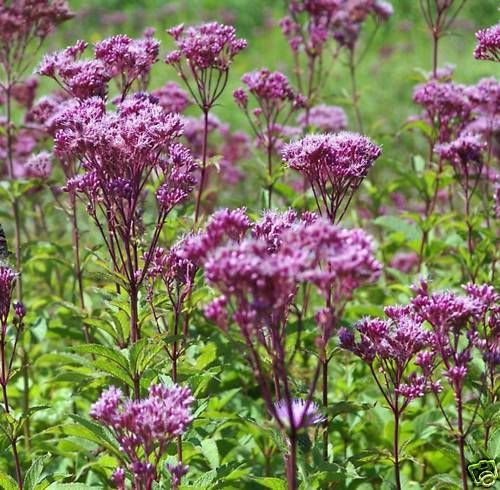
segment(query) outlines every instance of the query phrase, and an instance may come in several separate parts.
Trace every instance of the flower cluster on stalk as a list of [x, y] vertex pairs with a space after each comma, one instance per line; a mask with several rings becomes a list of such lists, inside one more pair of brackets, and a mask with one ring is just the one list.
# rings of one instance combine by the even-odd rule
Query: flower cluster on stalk
[[312, 134], [286, 145], [282, 153], [283, 159], [288, 166], [297, 171], [309, 180], [312, 187], [318, 210], [335, 223], [341, 220], [347, 209], [352, 197], [373, 164], [381, 154], [381, 148], [373, 143], [370, 139], [355, 133], [342, 132], [335, 134]]
[[[133, 400], [126, 399], [120, 389], [111, 387], [104, 391], [99, 400], [92, 405], [90, 412], [91, 417], [106, 427], [112, 432], [120, 446], [120, 450], [126, 469], [130, 472], [133, 488], [151, 489], [160, 476], [160, 463], [168, 444], [176, 438], [183, 435], [193, 419], [190, 409], [194, 399], [189, 388], [176, 385], [170, 387], [159, 384], [150, 386], [148, 398]], [[125, 475], [124, 467], [118, 467], [113, 474], [112, 480], [118, 488], [125, 489]], [[178, 471], [174, 471], [178, 480], [181, 476]]]
[[[355, 289], [376, 279], [380, 271], [380, 264], [374, 259], [371, 241], [362, 230], [350, 230], [339, 228], [310, 213], [300, 216], [294, 212], [281, 213], [269, 212], [249, 228], [247, 233], [238, 233], [236, 238], [211, 249], [204, 257], [204, 268], [206, 280], [221, 293], [205, 310], [206, 315], [228, 333], [231, 325], [235, 324], [247, 348], [248, 357], [255, 372], [267, 408], [283, 429], [296, 431], [300, 428], [323, 420], [312, 400], [317, 374], [313, 377], [307, 400], [297, 400], [293, 397], [286, 350], [287, 324], [297, 298], [299, 286], [305, 284], [314, 285], [323, 296], [329, 309], [327, 313], [323, 307], [317, 312], [318, 324], [317, 344], [322, 350], [334, 332], [335, 324], [331, 319], [351, 298]], [[264, 366], [267, 356], [271, 361], [271, 375]], [[269, 381], [274, 384], [274, 393], [269, 390]]]
[[[168, 54], [165, 59], [166, 63], [175, 67], [188, 88], [193, 98], [199, 107], [206, 110], [210, 108], [221, 95], [227, 83], [229, 68], [233, 59], [247, 44], [246, 40], [237, 38], [234, 27], [214, 22], [186, 28], [182, 24], [167, 31], [175, 41], [177, 49]], [[194, 79], [195, 87], [190, 82], [191, 75]]]
[[[76, 160], [80, 162], [83, 172], [67, 181], [65, 189], [78, 195], [84, 202], [90, 215], [97, 225], [106, 244], [115, 269], [125, 275], [131, 288], [138, 289], [148, 270], [150, 258], [140, 265], [136, 260], [141, 247], [149, 258], [156, 247], [161, 230], [169, 213], [189, 196], [195, 184], [194, 174], [196, 166], [190, 152], [177, 141], [183, 131], [183, 125], [179, 115], [166, 113], [151, 96], [139, 93], [128, 97], [119, 105], [116, 112], [108, 111], [102, 99], [94, 97], [82, 101], [58, 116], [65, 122], [55, 136], [55, 154], [63, 160]], [[152, 236], [147, 243], [143, 238], [141, 209], [148, 183], [152, 183], [156, 186], [157, 217]]]
[[489, 61], [500, 62], [500, 24], [497, 24], [486, 29], [481, 30], [476, 33], [477, 44], [474, 52], [474, 56], [476, 59]]

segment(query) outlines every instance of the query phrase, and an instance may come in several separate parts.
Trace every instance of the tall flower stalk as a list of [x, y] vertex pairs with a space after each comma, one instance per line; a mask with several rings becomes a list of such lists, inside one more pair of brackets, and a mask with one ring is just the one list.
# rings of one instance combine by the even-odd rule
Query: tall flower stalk
[[470, 364], [473, 358], [473, 352], [477, 345], [481, 345], [478, 329], [491, 307], [491, 289], [471, 286], [465, 287], [467, 296], [462, 296], [449, 292], [430, 292], [426, 281], [421, 281], [419, 285], [414, 286], [415, 296], [412, 302], [412, 306], [417, 315], [432, 327], [431, 347], [442, 366], [442, 372], [454, 394], [456, 419], [446, 412], [440, 398], [436, 393], [436, 400], [451, 433], [455, 435], [458, 447], [462, 486], [464, 490], [468, 489], [468, 477], [465, 453], [466, 437], [470, 434], [477, 415], [483, 393], [487, 386], [487, 372], [483, 375], [481, 392], [471, 394], [476, 396], [474, 409], [469, 422], [465, 420], [466, 379], [470, 371]]
[[165, 62], [175, 68], [188, 89], [195, 102], [201, 110], [203, 115], [204, 133], [201, 171], [195, 208], [195, 223], [199, 219], [202, 201], [207, 179], [208, 150], [208, 129], [210, 112], [222, 94], [228, 82], [229, 69], [234, 57], [247, 45], [246, 40], [236, 38], [236, 30], [232, 27], [214, 22], [195, 27], [185, 29], [183, 24], [166, 31], [173, 37], [178, 49], [166, 55]]
[[[6, 151], [5, 167], [10, 181], [15, 179], [14, 142], [19, 129], [14, 119], [13, 104], [15, 93], [19, 86], [23, 84], [26, 72], [32, 65], [40, 47], [46, 39], [58, 25], [72, 17], [67, 1], [40, 0], [36, 2], [26, 2], [22, 0], [14, 0], [10, 2], [2, 2], [0, 9], [0, 64], [2, 71], [0, 78], [0, 98], [5, 99]], [[15, 245], [16, 269], [20, 274], [22, 270], [22, 240], [21, 231], [22, 221], [18, 195], [13, 195], [12, 210], [15, 234]], [[23, 374], [24, 386], [23, 391], [25, 416], [28, 417], [29, 407], [29, 360], [28, 353], [24, 351]], [[16, 296], [18, 301], [23, 301], [23, 284], [21, 278], [16, 281]], [[25, 442], [28, 450], [30, 446], [30, 426], [29, 418], [25, 424]]]
[[[14, 375], [14, 361], [19, 355], [18, 349], [20, 339], [23, 333], [24, 325], [25, 308], [20, 302], [16, 302], [13, 307], [14, 314], [12, 323], [14, 338], [12, 342], [8, 331], [8, 323], [11, 306], [13, 289], [16, 281], [20, 278], [12, 269], [4, 265], [0, 265], [0, 384], [2, 388], [3, 404], [3, 408], [6, 414], [11, 415], [11, 409], [7, 389], [9, 383]], [[23, 481], [21, 464], [17, 448], [18, 437], [17, 432], [17, 427], [8, 427], [6, 422], [2, 431], [9, 439], [12, 451], [16, 477], [19, 489], [23, 489]]]
[[[273, 160], [280, 139], [283, 135], [286, 124], [294, 112], [304, 107], [305, 103], [304, 97], [294, 92], [286, 76], [279, 72], [270, 72], [266, 68], [245, 74], [242, 78], [242, 82], [247, 86], [248, 93], [242, 88], [235, 90], [233, 96], [237, 104], [243, 111], [257, 139], [258, 144], [264, 147], [266, 152], [267, 172], [268, 208], [272, 208], [272, 197], [275, 180]], [[250, 113], [249, 109], [248, 92], [254, 97], [257, 105]]]
[[[83, 198], [89, 214], [96, 224], [106, 245], [115, 270], [127, 280], [122, 286], [126, 288], [130, 301], [130, 342], [135, 343], [140, 337], [140, 327], [138, 319], [138, 294], [151, 262], [151, 252], [156, 248], [160, 234], [168, 215], [173, 208], [188, 197], [194, 184], [193, 174], [195, 167], [190, 153], [175, 140], [182, 134], [182, 125], [178, 115], [167, 114], [146, 95], [139, 94], [124, 100], [119, 106], [117, 113], [107, 112], [103, 100], [94, 98], [80, 102], [74, 110], [61, 115], [66, 120], [65, 127], [56, 134], [55, 152], [62, 158], [73, 158], [81, 162], [84, 173], [67, 181], [66, 190], [77, 194]], [[158, 209], [154, 230], [145, 251], [148, 258], [140, 263], [140, 249], [144, 236], [138, 208], [142, 205], [146, 184], [155, 181], [157, 188], [156, 194]], [[152, 179], [155, 172], [159, 179]]]
[[[112, 387], [103, 392], [100, 398], [91, 408], [90, 415], [112, 432], [121, 449], [121, 461], [132, 475], [132, 489], [151, 490], [160, 477], [160, 462], [170, 442], [184, 433], [193, 419], [190, 409], [194, 399], [189, 388], [176, 385], [170, 387], [160, 384], [154, 384], [149, 387], [149, 396], [143, 399], [127, 400], [119, 389]], [[180, 463], [168, 468], [172, 476], [172, 488], [177, 488], [183, 475], [187, 473], [188, 468]], [[123, 465], [113, 471], [112, 481], [120, 490], [125, 490], [126, 476]]]
[[[368, 364], [374, 380], [392, 413], [394, 421], [393, 438], [393, 457], [396, 489], [401, 490], [400, 433], [401, 419], [410, 402], [430, 391], [439, 392], [441, 388], [439, 382], [433, 383], [430, 379], [434, 366], [434, 353], [429, 350], [430, 333], [422, 328], [422, 321], [408, 305], [404, 307], [386, 307], [385, 312], [389, 320], [366, 318], [356, 324], [354, 330], [342, 329], [339, 334], [342, 347], [352, 352]], [[419, 374], [414, 365], [420, 366], [422, 372]], [[360, 336], [356, 338], [355, 332]]]
[[[346, 212], [355, 192], [370, 168], [381, 153], [381, 149], [365, 137], [352, 133], [342, 132], [337, 134], [309, 135], [302, 139], [285, 146], [282, 157], [289, 167], [301, 173], [310, 182], [318, 211], [323, 216], [327, 217], [332, 224], [340, 222]], [[329, 283], [324, 291], [329, 321], [333, 325], [329, 328], [335, 328], [342, 315], [345, 304], [345, 299], [349, 297], [350, 292], [343, 294], [349, 290], [343, 290], [341, 285], [337, 283]], [[327, 353], [327, 344], [325, 341], [322, 359], [322, 386], [323, 394], [322, 398], [324, 409], [328, 410], [328, 365], [331, 357]], [[323, 454], [324, 460], [328, 460], [328, 418], [324, 423], [324, 441]], [[372, 277], [371, 273], [366, 277]]]
[[[301, 218], [295, 214], [268, 213], [253, 225], [251, 236], [217, 247], [207, 255], [204, 266], [206, 278], [221, 294], [205, 309], [205, 314], [225, 332], [231, 334], [231, 325], [235, 324], [247, 350], [248, 358], [256, 376], [267, 411], [274, 417], [290, 444], [285, 464], [289, 488], [297, 489], [296, 461], [299, 430], [308, 425], [325, 421], [326, 417], [320, 415], [312, 398], [327, 354], [326, 347], [334, 332], [335, 322], [331, 319], [334, 308], [317, 310], [318, 333], [316, 341], [318, 361], [308, 382], [307, 398], [300, 400], [295, 399], [290, 374], [293, 370], [294, 352], [287, 352], [288, 324], [290, 313], [295, 310], [299, 289], [304, 284], [312, 285], [338, 308], [348, 300], [354, 289], [377, 274], [380, 266], [373, 258], [368, 238], [359, 230], [343, 230], [316, 216], [307, 213]], [[363, 271], [359, 276], [355, 271]]]
[[465, 4], [467, 0], [426, 0], [428, 1], [420, 0], [420, 8], [429, 32], [432, 38], [432, 77], [437, 79], [439, 44], [440, 39], [445, 35]]

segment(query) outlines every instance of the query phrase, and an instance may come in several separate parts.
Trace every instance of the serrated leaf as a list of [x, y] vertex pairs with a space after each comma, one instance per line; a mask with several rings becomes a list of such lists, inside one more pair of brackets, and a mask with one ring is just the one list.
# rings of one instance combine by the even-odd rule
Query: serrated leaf
[[58, 483], [56, 482], [49, 485], [46, 490], [96, 490], [100, 487], [91, 486], [81, 483]]
[[201, 449], [202, 453], [208, 461], [211, 468], [214, 469], [218, 468], [220, 465], [220, 459], [219, 452], [216, 441], [213, 439], [204, 439], [201, 443]]
[[278, 478], [268, 477], [256, 477], [258, 478], [253, 478], [253, 482], [254, 481], [265, 488], [273, 490], [286, 490], [287, 486], [285, 481]]
[[122, 455], [111, 436], [99, 425], [75, 414], [70, 415], [77, 422], [74, 424], [67, 424], [62, 427], [64, 434], [72, 436], [79, 437], [98, 444], [112, 453], [120, 459], [122, 458]]
[[23, 490], [34, 490], [34, 489], [41, 479], [41, 477], [44, 467], [45, 461], [47, 460], [47, 456], [42, 456], [33, 460], [33, 461], [30, 467], [27, 471], [25, 475], [23, 486]]
[[18, 486], [16, 481], [10, 476], [4, 472], [0, 471], [0, 488], [3, 490], [18, 490]]

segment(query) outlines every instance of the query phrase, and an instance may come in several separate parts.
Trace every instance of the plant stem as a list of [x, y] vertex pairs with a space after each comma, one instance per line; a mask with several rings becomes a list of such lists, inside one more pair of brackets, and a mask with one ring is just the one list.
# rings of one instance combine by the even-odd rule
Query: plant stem
[[[16, 475], [16, 479], [18, 484], [19, 489], [23, 489], [23, 483], [20, 460], [17, 450], [17, 437], [12, 437], [11, 444], [15, 466]], [[4, 404], [5, 411], [8, 415], [10, 412], [7, 391], [6, 381], [5, 362], [5, 343], [2, 341], [2, 389]]]
[[323, 427], [323, 457], [324, 461], [328, 461], [328, 450], [329, 438], [328, 429], [329, 425], [328, 412], [328, 360], [325, 353], [324, 359], [321, 361], [322, 367], [322, 402], [324, 409], [325, 419], [322, 425]]
[[438, 58], [438, 49], [439, 39], [439, 35], [434, 28], [432, 33], [433, 43], [433, 51], [432, 64], [432, 68], [433, 78], [436, 78], [437, 74]]
[[290, 452], [287, 458], [286, 464], [287, 474], [288, 490], [297, 490], [297, 439], [296, 434], [293, 429], [289, 437], [290, 448]]
[[400, 413], [398, 407], [397, 394], [396, 396], [394, 414], [394, 428], [393, 451], [396, 489], [401, 490], [400, 466], [399, 455], [399, 427], [400, 419], [399, 421]]
[[460, 459], [461, 473], [462, 484], [463, 490], [468, 490], [466, 461], [465, 458], [465, 439], [463, 427], [463, 410], [462, 395], [460, 391], [456, 395], [457, 414], [458, 436], [458, 442]]
[[272, 205], [273, 182], [272, 156], [273, 146], [270, 139], [272, 138], [270, 130], [269, 129], [268, 134], [267, 154], [268, 174], [269, 179], [268, 194], [268, 208], [271, 209]]
[[356, 118], [358, 129], [360, 133], [364, 133], [361, 113], [359, 107], [359, 96], [357, 86], [356, 74], [355, 71], [356, 69], [354, 61], [354, 51], [352, 48], [349, 52], [349, 69], [351, 84], [351, 92], [352, 102]]
[[[72, 240], [74, 260], [74, 268], [75, 276], [77, 281], [80, 306], [83, 311], [85, 308], [85, 304], [83, 288], [83, 282], [80, 258], [80, 249], [79, 234], [77, 213], [76, 206], [76, 196], [74, 192], [70, 192], [70, 211], [72, 231]], [[91, 341], [90, 333], [87, 325], [84, 322], [83, 327], [84, 338], [86, 343], [90, 343]]]
[[209, 111], [208, 107], [203, 109], [204, 117], [204, 136], [202, 158], [202, 165], [200, 181], [198, 194], [196, 202], [195, 215], [195, 223], [197, 223], [199, 218], [200, 210], [202, 195], [204, 190], [206, 175], [207, 152], [208, 142], [208, 119]]
[[[23, 298], [23, 289], [21, 269], [21, 223], [19, 205], [17, 196], [14, 196], [12, 205], [15, 229], [15, 244], [16, 270], [19, 274], [16, 283], [16, 297], [18, 302], [22, 302]], [[12, 128], [12, 85], [9, 73], [7, 77], [6, 100], [6, 126], [8, 173], [10, 181], [14, 181], [13, 137]], [[23, 414], [25, 418], [24, 429], [26, 451], [30, 451], [30, 428], [29, 407], [29, 360], [28, 353], [23, 349], [22, 363], [23, 377]]]

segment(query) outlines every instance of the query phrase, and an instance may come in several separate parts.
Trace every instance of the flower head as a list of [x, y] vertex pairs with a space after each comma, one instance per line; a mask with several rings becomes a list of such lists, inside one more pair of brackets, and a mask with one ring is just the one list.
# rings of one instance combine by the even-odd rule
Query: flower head
[[[90, 415], [97, 421], [111, 429], [120, 444], [121, 450], [128, 460], [129, 470], [143, 482], [153, 481], [158, 477], [157, 460], [152, 456], [164, 450], [165, 445], [176, 437], [183, 434], [193, 419], [189, 409], [194, 401], [189, 388], [174, 385], [169, 387], [159, 384], [150, 386], [148, 398], [136, 400], [125, 399], [120, 389], [111, 387], [102, 394], [100, 399], [91, 407]], [[124, 475], [121, 471], [112, 478], [118, 479], [118, 483], [123, 480]]]
[[0, 322], [2, 326], [6, 324], [8, 315], [9, 314], [12, 297], [12, 292], [17, 275], [12, 269], [6, 266], [0, 265]]
[[158, 60], [159, 46], [159, 42], [150, 37], [146, 37], [138, 40], [132, 39], [125, 35], [116, 35], [95, 44], [95, 57], [103, 63], [108, 74], [112, 77], [122, 76], [125, 80], [125, 84], [129, 85], [136, 79], [146, 76], [150, 71], [153, 64]]
[[237, 38], [234, 27], [213, 22], [185, 29], [183, 25], [178, 26], [167, 31], [174, 39], [177, 45], [177, 50], [167, 56], [166, 61], [168, 63], [177, 64], [184, 58], [195, 70], [206, 70], [210, 68], [222, 71], [226, 71], [234, 58], [247, 44], [246, 40]]
[[170, 81], [160, 88], [156, 90], [152, 91], [152, 95], [158, 98], [158, 103], [167, 113], [182, 113], [191, 103], [190, 99], [186, 91], [182, 90], [177, 83]]
[[285, 146], [282, 152], [283, 159], [289, 167], [297, 171], [308, 178], [317, 194], [322, 196], [324, 209], [327, 215], [331, 220], [336, 221], [342, 200], [341, 196], [350, 196], [359, 186], [373, 164], [381, 156], [381, 148], [373, 143], [370, 139], [355, 133], [345, 132], [334, 134], [312, 134]]
[[476, 34], [477, 43], [474, 53], [474, 58], [481, 60], [495, 61], [500, 62], [500, 24], [497, 24], [486, 29], [478, 31]]
[[308, 121], [304, 112], [297, 119], [298, 124], [302, 127], [305, 127], [306, 123], [308, 122], [308, 125], [325, 132], [335, 133], [346, 129], [347, 125], [347, 117], [345, 112], [340, 106], [317, 105], [310, 109]]
[[40, 75], [49, 77], [55, 79], [73, 97], [80, 99], [86, 99], [94, 96], [103, 97], [106, 95], [109, 81], [112, 77], [102, 61], [96, 59], [86, 60], [79, 59], [89, 45], [83, 41], [77, 41], [76, 44], [56, 53], [46, 55], [43, 59], [37, 71]]
[[312, 425], [316, 425], [324, 421], [325, 417], [321, 413], [318, 405], [312, 401], [308, 401], [301, 399], [296, 399], [288, 400], [282, 399], [274, 404], [275, 416], [279, 422], [289, 429], [292, 429], [296, 431]]

